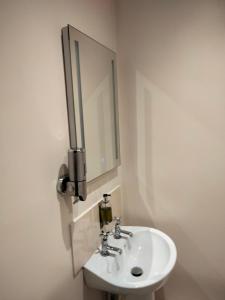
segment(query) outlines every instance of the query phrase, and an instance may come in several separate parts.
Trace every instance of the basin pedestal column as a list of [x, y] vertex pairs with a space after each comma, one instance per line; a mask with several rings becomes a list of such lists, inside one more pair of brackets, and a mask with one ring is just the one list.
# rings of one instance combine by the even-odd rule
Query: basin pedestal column
[[146, 295], [125, 295], [127, 296], [122, 295], [118, 295], [109, 293], [105, 293], [105, 300], [138, 300], [136, 299], [141, 300], [155, 300], [155, 295], [154, 293]]
[[142, 295], [132, 295], [122, 296], [125, 297], [120, 300], [138, 300], [136, 299], [141, 300], [155, 300], [155, 295], [153, 292], [152, 294]]

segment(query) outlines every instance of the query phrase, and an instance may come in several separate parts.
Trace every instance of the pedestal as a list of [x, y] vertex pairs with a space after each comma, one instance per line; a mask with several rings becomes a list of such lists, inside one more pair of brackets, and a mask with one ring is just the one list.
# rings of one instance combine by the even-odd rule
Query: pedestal
[[136, 299], [141, 300], [155, 300], [155, 294], [153, 293], [145, 295], [125, 295], [127, 296], [121, 295], [117, 295], [109, 293], [106, 293], [105, 296], [105, 300], [138, 300]]

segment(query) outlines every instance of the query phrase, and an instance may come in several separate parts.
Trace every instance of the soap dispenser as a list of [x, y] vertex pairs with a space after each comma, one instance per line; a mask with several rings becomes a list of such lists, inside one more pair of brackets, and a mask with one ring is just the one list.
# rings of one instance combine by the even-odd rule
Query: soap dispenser
[[103, 194], [103, 199], [100, 204], [99, 207], [100, 224], [102, 228], [105, 225], [110, 224], [108, 223], [112, 222], [112, 210], [111, 206], [109, 202], [110, 202], [109, 197], [112, 195], [108, 194]]

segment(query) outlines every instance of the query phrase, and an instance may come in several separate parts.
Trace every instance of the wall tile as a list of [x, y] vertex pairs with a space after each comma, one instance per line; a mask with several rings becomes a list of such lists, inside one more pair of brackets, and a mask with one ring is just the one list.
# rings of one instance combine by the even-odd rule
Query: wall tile
[[[100, 199], [93, 207], [85, 212], [71, 224], [71, 234], [73, 258], [73, 265], [74, 275], [76, 276], [83, 266], [87, 261], [94, 251], [96, 251], [100, 244], [100, 239], [99, 235], [100, 231], [99, 214], [99, 205]], [[111, 192], [112, 197], [111, 198], [111, 203], [113, 214], [113, 216], [121, 216], [122, 211], [121, 208], [121, 196], [120, 187], [118, 187]], [[113, 222], [104, 229], [111, 230], [114, 222]]]

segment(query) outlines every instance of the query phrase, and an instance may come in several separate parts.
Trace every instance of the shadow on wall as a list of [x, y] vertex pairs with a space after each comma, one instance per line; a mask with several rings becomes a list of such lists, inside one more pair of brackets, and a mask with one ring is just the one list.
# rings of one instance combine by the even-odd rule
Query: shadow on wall
[[[71, 221], [73, 217], [73, 213], [72, 202], [71, 197], [65, 196], [67, 197], [63, 197], [58, 194], [58, 199], [60, 207], [61, 223], [63, 241], [64, 241], [65, 248], [71, 252], [71, 276], [65, 280], [50, 299], [51, 300], [63, 300], [61, 299], [70, 300], [78, 299], [87, 300], [91, 299], [96, 300], [103, 300], [103, 294], [99, 291], [88, 288], [84, 282], [83, 277], [83, 273], [82, 269], [75, 277], [74, 270], [74, 265], [72, 251], [71, 228]], [[67, 292], [70, 291], [70, 294]]]
[[73, 279], [72, 276], [66, 279], [59, 285], [58, 286], [54, 293], [47, 299], [49, 300], [85, 300], [104, 300], [104, 293], [101, 292], [97, 290], [91, 289], [88, 288], [85, 284], [83, 278], [83, 273], [82, 271], [77, 274], [76, 278]]
[[[152, 83], [139, 71], [136, 71], [135, 77], [136, 95], [135, 99], [136, 113], [136, 161], [136, 173], [137, 175], [135, 179], [138, 193], [137, 204], [141, 202], [143, 205], [142, 213], [145, 212], [144, 223], [149, 224], [149, 218], [151, 221], [152, 226], [159, 226], [163, 220], [159, 219], [158, 199], [155, 203], [155, 197], [159, 198], [158, 189], [158, 185], [159, 179], [164, 179], [165, 175], [166, 163], [165, 165], [165, 169], [158, 167], [164, 164], [161, 162], [164, 160], [165, 154], [161, 155], [161, 152], [165, 151], [164, 146], [171, 141], [169, 141], [170, 137], [161, 136], [160, 127], [164, 128], [164, 119], [159, 120], [157, 112], [160, 112], [160, 116], [164, 115], [165, 119], [167, 113], [166, 108], [168, 103], [172, 103], [172, 101], [167, 94]], [[143, 215], [140, 216], [143, 220]], [[160, 162], [158, 157], [162, 160]], [[165, 205], [166, 208], [170, 209]], [[167, 139], [165, 143], [165, 138]]]
[[[93, 204], [93, 198], [92, 201], [87, 201], [80, 203], [75, 204], [77, 205], [72, 205], [73, 197], [69, 197], [68, 195], [63, 196], [59, 194], [57, 194], [57, 198], [59, 203], [61, 220], [61, 226], [62, 236], [64, 243], [66, 249], [71, 251], [71, 257], [73, 257], [72, 252], [72, 238], [71, 225], [73, 218], [79, 214], [79, 205], [83, 205], [85, 210], [86, 209]], [[99, 189], [109, 182], [110, 181], [114, 180], [118, 175], [118, 171], [117, 169], [113, 169], [99, 177], [95, 179], [90, 182], [88, 182], [87, 187], [88, 194], [92, 193]], [[95, 203], [96, 199], [94, 199]]]
[[[178, 251], [178, 262], [172, 275], [168, 283], [165, 287], [166, 294], [169, 299], [173, 299], [178, 295], [182, 295], [182, 300], [196, 299], [200, 300], [223, 299], [225, 294], [224, 279], [223, 274], [218, 272], [212, 263], [211, 259], [204, 254], [204, 250], [195, 243], [192, 237], [188, 236], [186, 232], [182, 230], [178, 224], [173, 224], [168, 220], [169, 224], [162, 224], [162, 228], [169, 228], [169, 230], [173, 232], [173, 236], [175, 240]], [[171, 219], [171, 216], [167, 217]]]
[[138, 71], [135, 78], [129, 79], [134, 81], [133, 86], [137, 90], [132, 92], [135, 96], [130, 99], [135, 107], [132, 118], [132, 122], [133, 130], [132, 139], [136, 146], [132, 145], [132, 149], [135, 159], [129, 168], [132, 168], [131, 174], [127, 174], [129, 181], [129, 189], [125, 197], [132, 197], [132, 202], [130, 206], [126, 208], [125, 213], [127, 218], [127, 223], [131, 225], [135, 225], [155, 227], [154, 218], [155, 212], [155, 208], [153, 192], [153, 181], [152, 170], [153, 166], [152, 157], [152, 150], [151, 145], [148, 141], [152, 139], [152, 128], [151, 107], [152, 103], [151, 98], [151, 90], [149, 87], [149, 82]]
[[[63, 240], [66, 250], [70, 251], [71, 255], [71, 278], [74, 277], [74, 271], [73, 264], [74, 266], [72, 251], [71, 227], [71, 222], [73, 219], [73, 203], [72, 205], [73, 198], [72, 198], [66, 194], [64, 195], [57, 193], [57, 197], [59, 204], [60, 209], [61, 227], [62, 236]], [[59, 171], [58, 177], [63, 176], [66, 170], [66, 166], [62, 165]]]
[[155, 300], [166, 300], [164, 289], [165, 288], [163, 288], [159, 289], [159, 290], [155, 292]]
[[[198, 231], [192, 231], [193, 235], [188, 237], [188, 233], [193, 226], [189, 224], [187, 229], [187, 223], [181, 221], [183, 212], [182, 201], [187, 200], [192, 197], [191, 190], [187, 196], [179, 187], [179, 183], [183, 184], [178, 174], [169, 173], [174, 171], [173, 166], [175, 157], [174, 152], [177, 153], [178, 161], [182, 161], [182, 149], [192, 143], [190, 139], [178, 126], [189, 126], [183, 128], [189, 130], [191, 125], [194, 129], [197, 124], [201, 124], [191, 113], [184, 110], [179, 106], [163, 91], [153, 84], [143, 75], [136, 70], [136, 96], [135, 100], [136, 112], [136, 148], [133, 175], [130, 180], [130, 193], [132, 193], [132, 200], [128, 220], [130, 224], [140, 225], [157, 227], [163, 230], [173, 238], [178, 248], [178, 263], [172, 276], [165, 287], [157, 292], [156, 300], [175, 299], [179, 295], [182, 300], [196, 299], [200, 300], [223, 299], [225, 294], [224, 281], [224, 277], [206, 255], [203, 244], [203, 251], [199, 246]], [[171, 182], [169, 175], [176, 179], [176, 182]], [[169, 198], [172, 190], [174, 198]], [[181, 199], [176, 206], [176, 199]], [[173, 148], [176, 144], [178, 148]], [[180, 149], [178, 140], [181, 144]], [[194, 185], [195, 181], [190, 184]], [[168, 132], [168, 136], [164, 135]], [[184, 216], [186, 219], [186, 212]]]
[[88, 288], [84, 282], [83, 290], [84, 300], [105, 300], [105, 293], [94, 289]]
[[205, 293], [203, 287], [199, 286], [197, 281], [195, 280], [194, 279], [192, 275], [187, 272], [188, 271], [178, 263], [177, 263], [176, 267], [169, 280], [167, 284], [164, 288], [164, 294], [167, 297], [163, 298], [162, 298], [157, 294], [156, 300], [172, 299], [176, 297], [177, 297], [178, 294], [182, 296], [181, 300], [188, 300], [192, 299], [205, 300], [217, 299], [217, 297], [213, 298], [212, 298]]
[[65, 247], [67, 250], [71, 249], [71, 245], [70, 228], [71, 221], [73, 216], [72, 203], [71, 197], [67, 196], [69, 195], [62, 196], [58, 194], [57, 196], [59, 203], [60, 209], [61, 225], [62, 235]]
[[154, 210], [155, 212], [154, 198], [152, 169], [153, 167], [152, 155], [152, 151], [151, 144], [147, 141], [152, 138], [152, 114], [151, 91], [148, 86], [146, 81], [138, 71], [136, 74], [136, 113], [137, 135], [137, 151], [136, 155], [137, 167], [137, 175], [138, 189], [140, 194], [140, 198], [143, 203], [144, 207], [147, 212], [149, 217], [152, 221], [154, 226]]
[[[72, 228], [71, 223], [74, 217], [74, 206], [72, 203], [73, 198], [72, 198], [67, 195], [63, 196], [57, 193], [58, 204], [59, 203], [61, 222], [61, 229], [63, 242], [65, 247], [71, 254], [71, 276], [66, 279], [62, 283], [51, 298], [48, 299], [61, 300], [63, 299], [68, 300], [80, 299], [85, 300], [93, 299], [91, 300], [99, 300], [104, 299], [104, 293], [93, 289], [89, 289], [85, 284], [83, 277], [83, 273], [82, 269], [75, 277], [74, 270], [74, 265], [72, 249], [72, 234], [71, 232]], [[88, 183], [88, 192], [89, 194], [99, 189], [110, 181], [118, 176], [118, 170], [114, 169], [92, 181]], [[81, 203], [87, 205], [87, 209], [92, 203]], [[68, 295], [68, 290], [70, 292]]]

